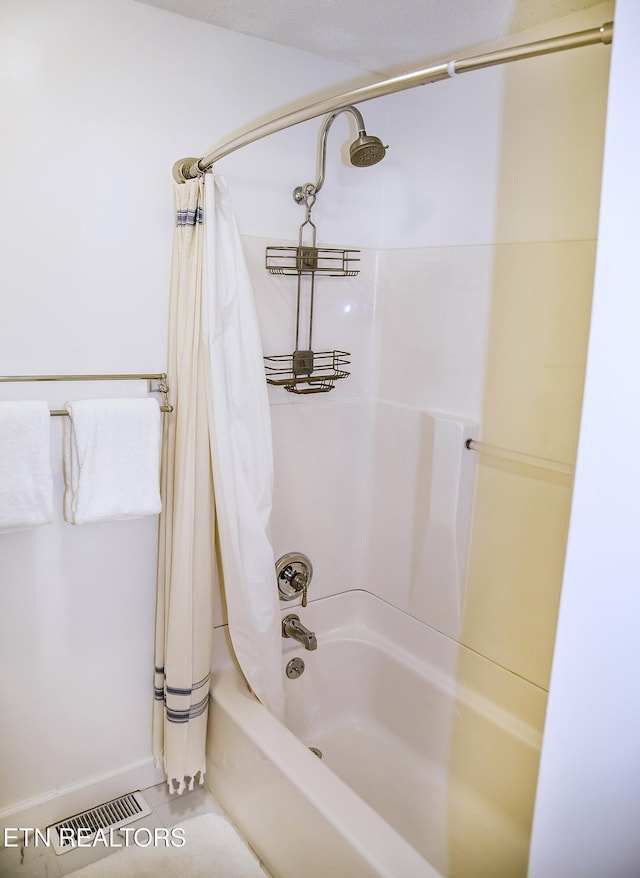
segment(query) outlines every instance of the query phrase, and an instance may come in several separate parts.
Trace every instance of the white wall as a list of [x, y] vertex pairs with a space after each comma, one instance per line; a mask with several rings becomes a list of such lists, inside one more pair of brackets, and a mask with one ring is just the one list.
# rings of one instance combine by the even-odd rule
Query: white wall
[[[273, 44], [227, 32], [126, 0], [3, 0], [0, 13], [2, 215], [0, 219], [3, 318], [0, 322], [0, 371], [3, 375], [159, 371], [164, 368], [170, 244], [173, 225], [171, 168], [175, 159], [204, 152], [213, 142], [286, 103], [349, 88], [364, 81], [361, 71]], [[57, 511], [54, 526], [0, 536], [0, 749], [0, 815], [131, 765], [149, 765], [156, 537], [155, 518], [73, 527], [61, 522], [61, 419], [51, 423]], [[301, 211], [290, 196], [294, 186], [314, 176], [317, 124], [307, 124], [228, 158], [224, 166], [243, 234], [295, 237]], [[46, 397], [54, 408], [81, 396], [145, 392], [144, 388], [74, 385], [3, 386], [3, 398]], [[349, 210], [350, 193], [336, 191], [331, 209], [342, 208], [328, 230], [337, 237], [354, 222]], [[363, 239], [376, 237], [365, 217], [375, 214], [372, 203], [360, 216]], [[337, 183], [348, 171], [336, 160], [328, 164], [328, 178]], [[346, 138], [347, 124], [331, 136], [335, 147]]]
[[638, 394], [640, 303], [637, 277], [640, 129], [636, 108], [640, 85], [637, 50], [640, 34], [640, 9], [634, 0], [617, 0], [592, 324], [569, 539], [538, 787], [529, 872], [530, 878], [633, 878], [640, 873], [640, 836], [637, 829], [640, 812], [640, 702], [638, 694], [640, 591], [640, 543], [638, 523], [638, 497], [640, 493], [640, 460], [633, 447], [640, 428]]

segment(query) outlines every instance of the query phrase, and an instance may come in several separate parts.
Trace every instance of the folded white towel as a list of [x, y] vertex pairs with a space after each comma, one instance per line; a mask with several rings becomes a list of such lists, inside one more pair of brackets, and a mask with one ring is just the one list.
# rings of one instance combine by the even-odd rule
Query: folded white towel
[[161, 415], [157, 400], [148, 397], [132, 399], [107, 399], [75, 401], [67, 405], [69, 416], [65, 431], [64, 450], [65, 475], [64, 516], [68, 522], [76, 524], [121, 519], [135, 518], [159, 513], [161, 508], [159, 485], [161, 434]]
[[53, 488], [50, 458], [50, 415], [48, 405], [45, 401], [0, 401], [0, 530], [13, 530], [51, 523], [53, 510]]

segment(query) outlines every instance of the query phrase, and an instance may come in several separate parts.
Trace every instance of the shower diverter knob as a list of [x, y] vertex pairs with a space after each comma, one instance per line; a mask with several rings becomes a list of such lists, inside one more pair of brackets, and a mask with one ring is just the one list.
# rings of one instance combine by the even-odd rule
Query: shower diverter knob
[[302, 607], [307, 605], [307, 590], [313, 574], [312, 566], [308, 557], [298, 552], [291, 552], [281, 557], [276, 563], [277, 584], [280, 600], [290, 601], [302, 596]]

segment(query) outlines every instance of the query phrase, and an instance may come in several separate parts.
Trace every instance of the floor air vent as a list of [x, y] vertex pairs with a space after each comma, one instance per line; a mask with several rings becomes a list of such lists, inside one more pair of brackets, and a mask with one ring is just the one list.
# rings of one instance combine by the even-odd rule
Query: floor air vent
[[63, 854], [77, 847], [79, 842], [85, 846], [90, 846], [101, 830], [108, 839], [110, 831], [126, 826], [151, 813], [152, 810], [140, 792], [136, 791], [65, 819], [47, 827], [49, 838], [57, 854]]

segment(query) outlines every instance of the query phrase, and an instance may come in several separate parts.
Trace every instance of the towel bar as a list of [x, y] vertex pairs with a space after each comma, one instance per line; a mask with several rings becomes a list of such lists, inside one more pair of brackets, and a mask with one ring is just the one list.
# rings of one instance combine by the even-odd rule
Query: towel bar
[[[108, 380], [113, 381], [146, 380], [148, 384], [148, 392], [159, 392], [162, 396], [162, 403], [159, 407], [161, 412], [173, 412], [173, 407], [168, 400], [169, 389], [166, 380], [166, 373], [130, 373], [132, 374], [62, 375], [0, 376], [0, 383], [32, 382], [45, 381], [60, 381], [64, 382], [77, 381], [93, 381]], [[50, 410], [50, 416], [68, 416], [67, 410]], [[157, 382], [157, 386], [153, 387], [151, 382]]]

